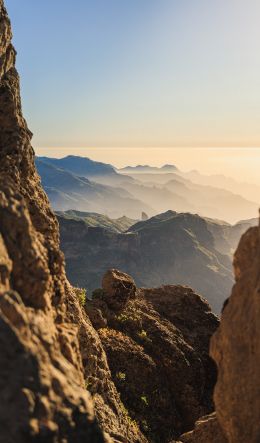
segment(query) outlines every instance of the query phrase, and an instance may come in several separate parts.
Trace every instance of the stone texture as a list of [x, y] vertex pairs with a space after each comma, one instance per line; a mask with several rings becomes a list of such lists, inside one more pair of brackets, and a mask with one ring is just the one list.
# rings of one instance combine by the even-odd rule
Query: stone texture
[[[119, 294], [115, 288], [122, 277], [131, 287], [135, 288], [135, 297], [126, 297], [120, 310], [113, 308], [113, 304], [105, 291], [99, 293], [94, 300], [87, 300], [86, 310], [100, 337], [107, 356], [113, 379], [131, 419], [135, 421], [150, 442], [168, 443], [170, 439], [175, 438], [185, 431], [192, 429], [196, 420], [201, 416], [213, 410], [212, 393], [216, 378], [215, 367], [208, 354], [209, 340], [218, 325], [218, 319], [211, 311], [207, 302], [189, 288], [180, 286], [166, 286], [155, 289], [136, 289], [133, 279], [114, 270], [109, 273], [109, 288], [114, 288], [111, 292], [117, 299]], [[120, 290], [125, 292], [125, 285]]]
[[259, 272], [260, 266], [260, 228], [250, 228], [242, 237], [234, 257], [234, 272], [236, 280], [231, 296], [224, 305], [220, 326], [211, 339], [211, 356], [215, 359], [218, 369], [217, 383], [214, 392], [214, 400], [216, 411], [214, 415], [202, 418], [196, 424], [194, 430], [182, 436], [179, 440], [184, 443], [258, 443], [260, 439], [260, 383], [259, 379], [260, 357], [260, 331], [259, 327], [260, 307], [260, 276]]
[[[118, 441], [125, 442], [146, 442], [145, 437], [129, 420], [112, 380], [106, 357], [98, 335], [80, 305], [76, 295], [66, 279], [63, 256], [59, 248], [59, 237], [58, 224], [43, 190], [34, 165], [34, 152], [30, 142], [32, 136], [22, 115], [18, 74], [15, 68], [15, 51], [11, 43], [12, 34], [9, 20], [2, 0], [0, 0], [0, 344], [1, 350], [0, 373], [0, 443], [50, 442], [63, 443]], [[85, 389], [89, 384], [91, 379], [91, 394]]]
[[235, 255], [234, 265], [237, 282], [234, 287], [230, 298], [223, 312], [220, 327], [214, 336], [211, 343], [211, 354], [218, 366], [218, 379], [214, 395], [217, 417], [229, 443], [256, 443], [260, 441], [260, 377], [260, 330], [259, 326], [260, 310], [260, 277], [259, 273], [260, 265], [259, 234], [259, 229], [253, 227], [243, 235]]
[[130, 298], [134, 298], [136, 294], [137, 289], [133, 279], [128, 275], [115, 269], [111, 269], [106, 272], [102, 280], [102, 288], [104, 292], [103, 297], [109, 307], [113, 309], [118, 310], [122, 309], [126, 304]]
[[215, 413], [211, 414], [211, 415], [203, 417], [196, 422], [194, 430], [181, 436], [180, 438], [180, 442], [187, 443], [229, 443], [224, 435], [222, 430], [219, 425]]

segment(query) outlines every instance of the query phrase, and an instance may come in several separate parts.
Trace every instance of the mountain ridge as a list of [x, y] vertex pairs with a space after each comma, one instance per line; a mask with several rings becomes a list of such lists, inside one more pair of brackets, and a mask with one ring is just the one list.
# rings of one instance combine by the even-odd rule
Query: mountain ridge
[[122, 188], [105, 185], [91, 181], [87, 178], [78, 176], [64, 169], [60, 169], [55, 166], [36, 158], [36, 163], [37, 169], [41, 177], [42, 184], [49, 197], [55, 211], [56, 210], [79, 210], [97, 212], [106, 211], [109, 215], [118, 217], [123, 216], [126, 212], [134, 218], [138, 218], [143, 210], [150, 213], [154, 211], [150, 206], [132, 196], [128, 191]]
[[148, 287], [154, 287], [163, 284], [187, 284], [201, 293], [207, 299], [216, 312], [220, 312], [222, 304], [227, 296], [233, 284], [232, 271], [232, 254], [236, 247], [241, 234], [250, 226], [250, 222], [233, 226], [219, 221], [204, 219], [197, 215], [167, 211], [167, 212], [133, 224], [125, 233], [116, 233], [101, 225], [89, 230], [86, 225], [81, 225], [79, 220], [70, 221], [67, 215], [65, 219], [62, 213], [57, 214], [60, 226], [61, 245], [66, 258], [67, 273], [73, 284], [85, 287], [90, 291], [99, 287], [102, 276], [108, 268], [117, 268], [133, 276], [139, 286]]
[[[133, 174], [133, 177], [127, 175], [116, 173], [97, 174], [88, 176], [92, 183], [110, 187], [111, 194], [119, 190], [127, 192], [128, 196], [136, 200], [136, 210], [134, 210], [134, 201], [129, 202], [129, 212], [127, 212], [127, 206], [121, 200], [119, 205], [111, 201], [109, 206], [105, 200], [103, 203], [106, 207], [109, 216], [118, 217], [125, 215], [131, 218], [138, 218], [140, 212], [146, 212], [149, 216], [171, 209], [181, 212], [189, 212], [198, 213], [203, 217], [207, 217], [223, 219], [233, 223], [239, 220], [244, 219], [253, 218], [258, 210], [258, 204], [230, 191], [212, 186], [196, 184], [175, 171], [174, 173], [143, 173]], [[78, 202], [78, 206], [69, 207], [67, 203], [72, 201], [70, 197], [65, 198], [64, 191], [61, 186], [59, 192], [63, 193], [59, 195], [58, 191], [54, 196], [54, 189], [48, 191], [54, 206], [54, 210], [65, 210], [74, 209], [98, 212], [103, 212], [101, 207], [90, 207], [84, 206], [84, 202]], [[65, 159], [49, 159], [57, 165]], [[56, 207], [60, 198], [64, 203], [63, 207]], [[76, 163], [81, 165], [81, 157], [75, 156]], [[91, 167], [96, 168], [94, 161], [90, 161]], [[35, 163], [39, 164], [41, 162], [38, 158]], [[64, 173], [66, 171], [71, 174], [68, 169], [63, 169]], [[48, 159], [43, 162], [47, 165], [49, 160]], [[77, 176], [81, 181], [84, 177]], [[64, 157], [67, 162], [68, 157]], [[100, 167], [100, 162], [96, 164]], [[108, 167], [105, 163], [103, 167]], [[108, 168], [113, 168], [110, 164]]]

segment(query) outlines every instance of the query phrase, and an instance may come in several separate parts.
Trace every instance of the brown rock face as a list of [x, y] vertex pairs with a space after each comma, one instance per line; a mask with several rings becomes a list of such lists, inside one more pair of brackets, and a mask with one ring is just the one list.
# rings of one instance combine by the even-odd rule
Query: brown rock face
[[218, 366], [218, 378], [214, 393], [214, 398], [216, 414], [201, 419], [197, 422], [194, 430], [179, 439], [184, 443], [259, 443], [260, 439], [260, 383], [259, 379], [260, 357], [260, 330], [259, 326], [260, 310], [260, 255], [259, 228], [250, 228], [242, 237], [234, 258], [234, 269], [236, 282], [231, 295], [224, 307], [220, 326], [211, 340], [211, 354]]
[[[218, 319], [213, 315], [207, 302], [189, 288], [178, 286], [167, 286], [155, 289], [136, 289], [134, 282], [130, 277], [113, 270], [103, 279], [110, 284], [105, 286], [112, 296], [118, 297], [117, 285], [128, 281], [127, 291], [124, 284], [121, 288], [122, 293], [127, 292], [120, 310], [112, 308], [111, 300], [106, 291], [100, 292], [100, 297], [86, 303], [86, 309], [94, 325], [97, 329], [107, 356], [113, 379], [132, 421], [135, 421], [150, 442], [165, 443], [178, 436], [183, 432], [192, 429], [195, 421], [201, 416], [213, 410], [212, 393], [216, 375], [215, 367], [208, 354], [209, 340], [218, 325]], [[130, 294], [135, 293], [135, 297], [128, 295], [131, 287]]]
[[195, 429], [189, 433], [185, 434], [181, 437], [181, 442], [186, 443], [228, 443], [228, 442], [223, 432], [218, 423], [215, 412], [211, 415], [203, 417], [196, 422]]
[[129, 299], [135, 297], [137, 289], [133, 279], [128, 275], [115, 269], [107, 271], [102, 280], [102, 286], [104, 293], [103, 297], [110, 308], [117, 310], [123, 309]]
[[218, 366], [218, 379], [215, 391], [214, 398], [218, 420], [227, 438], [229, 443], [256, 443], [260, 441], [260, 331], [259, 323], [260, 313], [260, 277], [259, 272], [260, 266], [259, 231], [256, 227], [248, 231], [242, 238], [236, 253], [234, 263], [237, 282], [233, 289], [230, 299], [223, 313], [220, 327], [212, 340], [211, 347], [211, 353]]
[[[31, 134], [22, 115], [18, 74], [15, 68], [15, 51], [12, 46], [10, 23], [2, 0], [0, 0], [0, 350], [0, 443], [13, 443], [46, 442], [51, 443], [103, 442], [107, 441], [101, 428], [113, 437], [113, 441], [130, 442], [146, 442], [145, 438], [137, 428], [130, 423], [112, 380], [106, 357], [99, 338], [78, 301], [65, 276], [63, 256], [59, 249], [58, 225], [34, 167], [34, 153], [30, 143]], [[92, 399], [85, 386], [91, 382]]]

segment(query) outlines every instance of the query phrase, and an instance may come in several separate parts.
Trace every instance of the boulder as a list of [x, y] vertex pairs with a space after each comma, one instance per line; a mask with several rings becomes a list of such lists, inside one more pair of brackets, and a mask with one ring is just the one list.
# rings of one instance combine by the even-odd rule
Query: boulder
[[119, 310], [123, 308], [127, 303], [131, 299], [135, 298], [137, 290], [135, 283], [133, 278], [126, 274], [115, 269], [111, 269], [106, 272], [103, 278], [102, 282], [102, 286], [104, 293], [103, 297], [106, 302], [108, 306], [115, 310]]

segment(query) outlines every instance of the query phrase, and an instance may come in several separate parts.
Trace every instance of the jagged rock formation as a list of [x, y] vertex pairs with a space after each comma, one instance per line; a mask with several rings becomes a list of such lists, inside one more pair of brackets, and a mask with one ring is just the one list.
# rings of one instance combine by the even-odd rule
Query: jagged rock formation
[[181, 436], [181, 442], [184, 443], [228, 443], [224, 434], [218, 423], [215, 412], [213, 414], [203, 417], [197, 421], [194, 430], [185, 434]]
[[77, 211], [75, 210], [69, 210], [64, 212], [62, 211], [56, 211], [56, 215], [61, 218], [68, 220], [83, 221], [85, 226], [90, 228], [94, 228], [98, 227], [103, 228], [115, 233], [121, 233], [125, 232], [133, 225], [138, 221], [124, 216], [116, 219], [112, 219], [105, 215], [97, 213]]
[[231, 296], [223, 312], [221, 326], [212, 340], [211, 347], [211, 353], [218, 366], [218, 380], [215, 391], [214, 398], [218, 420], [227, 438], [229, 443], [256, 443], [260, 441], [260, 383], [259, 379], [260, 357], [260, 330], [259, 325], [260, 303], [260, 278], [259, 274], [260, 264], [260, 240], [258, 228], [251, 228], [242, 238], [235, 255], [234, 266], [237, 282], [233, 289]]
[[145, 212], [142, 212], [141, 217], [142, 221], [144, 221], [148, 220], [149, 217], [148, 216]]
[[234, 258], [234, 269], [236, 280], [231, 296], [227, 301], [224, 307], [220, 326], [211, 341], [211, 354], [218, 366], [218, 378], [214, 394], [214, 401], [216, 409], [216, 415], [204, 418], [197, 422], [194, 431], [181, 437], [180, 440], [185, 443], [258, 443], [260, 439], [260, 385], [259, 378], [260, 356], [260, 333], [259, 324], [260, 302], [260, 279], [259, 275], [260, 263], [260, 233], [259, 228], [250, 228], [242, 237]]
[[[114, 440], [129, 442], [146, 441], [138, 429], [129, 422], [111, 378], [105, 354], [98, 336], [83, 311], [65, 276], [63, 256], [59, 249], [58, 225], [34, 167], [34, 153], [30, 143], [31, 134], [22, 115], [18, 75], [15, 66], [15, 51], [11, 43], [11, 27], [3, 2], [0, 0], [0, 254], [0, 341], [1, 353], [0, 376], [0, 441], [4, 443], [26, 443], [31, 441], [52, 442], [104, 442], [106, 438], [97, 423], [94, 411], [103, 430], [107, 430]], [[92, 381], [92, 401], [84, 383], [89, 377]]]
[[203, 414], [208, 413], [213, 409], [211, 397], [216, 375], [214, 365], [208, 355], [209, 339], [218, 326], [218, 319], [212, 313], [208, 304], [188, 287], [174, 286], [166, 286], [155, 289], [137, 289], [132, 278], [115, 270], [109, 270], [103, 278], [103, 288], [94, 292], [94, 299], [86, 302], [86, 310], [99, 334], [107, 356], [113, 379], [132, 420], [135, 420], [150, 442], [167, 442], [193, 427], [194, 421]]

